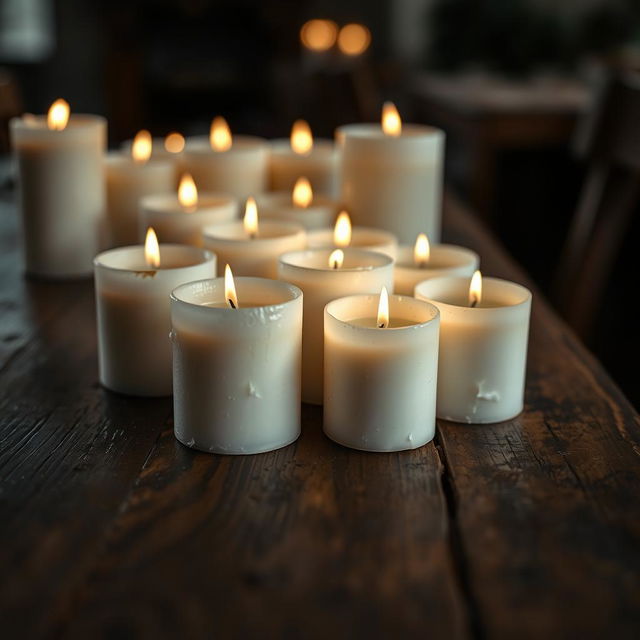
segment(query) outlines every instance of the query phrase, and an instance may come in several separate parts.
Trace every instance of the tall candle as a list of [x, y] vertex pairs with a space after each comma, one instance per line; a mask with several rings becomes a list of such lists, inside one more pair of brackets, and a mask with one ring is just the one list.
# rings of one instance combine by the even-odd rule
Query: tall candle
[[55, 101], [47, 117], [35, 116], [15, 118], [10, 121], [11, 141], [17, 161], [19, 192], [19, 207], [22, 221], [26, 271], [32, 274], [55, 277], [71, 277], [91, 274], [93, 257], [99, 250], [103, 234], [105, 205], [105, 193], [103, 180], [102, 157], [106, 142], [106, 120], [100, 116], [72, 114], [69, 118], [69, 107], [65, 101]]

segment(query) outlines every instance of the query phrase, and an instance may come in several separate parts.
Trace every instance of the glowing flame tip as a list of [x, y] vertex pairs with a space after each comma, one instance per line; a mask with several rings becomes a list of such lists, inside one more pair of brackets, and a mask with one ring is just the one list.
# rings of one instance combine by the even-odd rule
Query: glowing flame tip
[[389, 324], [389, 302], [387, 289], [383, 285], [380, 295], [377, 316], [377, 328], [387, 328]]
[[388, 101], [384, 103], [382, 113], [382, 128], [385, 135], [395, 137], [400, 137], [402, 130], [402, 122], [398, 111], [393, 102]]
[[334, 244], [339, 247], [345, 247], [350, 246], [352, 234], [352, 224], [349, 215], [346, 211], [342, 211], [338, 216], [334, 228]]
[[228, 307], [234, 309], [238, 309], [238, 300], [233, 276], [232, 271], [228, 263], [225, 267], [224, 283], [225, 289], [225, 301]]
[[149, 227], [146, 234], [145, 244], [144, 248], [145, 260], [148, 266], [156, 268], [160, 266], [160, 251], [157, 236], [153, 228]]
[[474, 307], [478, 306], [482, 300], [482, 278], [480, 270], [476, 270], [473, 275], [471, 279], [469, 290], [469, 306]]
[[56, 130], [61, 131], [65, 129], [68, 123], [70, 112], [69, 104], [65, 100], [60, 98], [53, 102], [48, 112], [47, 119], [47, 125], [50, 130]]

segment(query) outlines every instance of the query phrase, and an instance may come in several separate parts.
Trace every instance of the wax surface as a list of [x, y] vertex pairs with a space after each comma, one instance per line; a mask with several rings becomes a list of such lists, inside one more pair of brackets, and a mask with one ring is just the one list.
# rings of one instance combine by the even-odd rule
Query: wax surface
[[[360, 318], [351, 319], [347, 322], [352, 325], [365, 328], [380, 328], [377, 322], [377, 317], [364, 317]], [[394, 317], [390, 319], [389, 323], [385, 328], [380, 330], [399, 328], [412, 326], [418, 323], [408, 319]]]

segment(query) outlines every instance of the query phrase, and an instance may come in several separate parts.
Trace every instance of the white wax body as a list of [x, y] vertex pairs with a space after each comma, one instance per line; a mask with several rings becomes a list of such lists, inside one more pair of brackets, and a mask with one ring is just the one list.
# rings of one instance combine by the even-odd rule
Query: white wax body
[[[392, 233], [380, 229], [361, 227], [353, 227], [351, 241], [349, 246], [354, 248], [379, 252], [389, 256], [395, 260], [397, 253], [398, 240]], [[309, 248], [330, 248], [335, 249], [334, 238], [334, 228], [325, 228], [325, 229], [310, 231], [307, 235], [307, 244]]]
[[531, 293], [524, 287], [507, 281], [491, 278], [483, 278], [482, 301], [480, 307], [470, 308], [467, 303], [470, 279], [463, 277], [443, 277], [425, 281], [416, 287], [415, 297], [430, 302], [439, 308], [441, 316], [440, 349], [437, 411], [438, 418], [466, 423], [492, 423], [511, 419], [522, 411], [524, 394], [528, 336], [531, 301]]
[[187, 211], [183, 208], [175, 194], [154, 195], [145, 197], [140, 201], [139, 218], [139, 228], [138, 237], [143, 242], [147, 231], [150, 226], [154, 228], [159, 242], [185, 244], [196, 246], [203, 246], [202, 229], [208, 225], [230, 222], [236, 219], [239, 211], [239, 202], [231, 196], [223, 194], [201, 193], [198, 197], [198, 203], [195, 211]]
[[170, 396], [172, 389], [172, 365], [169, 335], [171, 326], [170, 313], [170, 295], [172, 290], [185, 282], [216, 276], [216, 260], [214, 255], [201, 249], [179, 245], [160, 245], [162, 268], [154, 269], [146, 266], [143, 246], [124, 247], [104, 252], [95, 258], [95, 279], [98, 331], [98, 349], [101, 384], [114, 391], [135, 396]]
[[267, 141], [261, 138], [250, 136], [234, 136], [232, 147], [226, 151], [213, 151], [207, 139], [197, 138], [188, 138], [183, 154], [184, 170], [191, 174], [198, 188], [204, 191], [229, 193], [243, 202], [250, 196], [254, 196], [267, 190], [268, 178], [269, 147]]
[[442, 244], [430, 246], [430, 258], [423, 267], [417, 266], [414, 261], [414, 246], [399, 246], [394, 271], [394, 291], [398, 294], [413, 296], [416, 285], [425, 280], [437, 277], [448, 276], [467, 276], [471, 277], [479, 265], [479, 256], [474, 252], [466, 248], [453, 245]]
[[229, 309], [225, 303], [224, 278], [184, 284], [172, 293], [172, 337], [174, 353], [174, 421], [176, 438], [187, 446], [210, 452], [229, 454], [248, 454], [264, 452], [285, 446], [297, 439], [300, 432], [300, 373], [302, 310], [302, 291], [287, 283], [257, 278], [236, 278], [235, 283], [240, 307], [236, 309]]
[[22, 221], [26, 271], [31, 274], [54, 277], [70, 277], [91, 275], [92, 262], [104, 239], [105, 191], [103, 177], [102, 158], [106, 143], [106, 120], [98, 116], [73, 114], [63, 131], [48, 130], [45, 117], [15, 118], [10, 121], [11, 141], [17, 161], [19, 192], [19, 205]]
[[175, 168], [173, 162], [168, 160], [150, 160], [144, 164], [135, 163], [131, 158], [116, 152], [107, 154], [105, 161], [108, 213], [108, 223], [111, 246], [121, 246], [134, 245], [139, 241], [138, 226], [138, 212], [142, 198], [149, 195], [175, 193]]
[[402, 134], [398, 137], [386, 136], [379, 125], [369, 124], [356, 124], [339, 127], [336, 134], [343, 147], [342, 172], [342, 199], [355, 225], [382, 228], [394, 233], [402, 243], [412, 243], [420, 232], [425, 232], [434, 243], [439, 242], [441, 230], [441, 197], [443, 174], [444, 132], [435, 128], [418, 125], [403, 125]]
[[315, 140], [311, 151], [307, 154], [299, 154], [293, 151], [288, 139], [279, 139], [271, 141], [270, 171], [270, 190], [275, 191], [286, 191], [290, 193], [299, 177], [306, 177], [309, 181], [315, 194], [321, 194], [332, 197], [337, 197], [339, 193], [340, 149], [330, 140]]
[[299, 224], [309, 231], [330, 227], [335, 221], [340, 205], [337, 200], [321, 195], [314, 195], [312, 203], [305, 208], [295, 206], [292, 201], [292, 192], [279, 191], [281, 192], [266, 193], [256, 196], [256, 201], [260, 217], [267, 219], [283, 220]]
[[380, 253], [348, 248], [344, 251], [344, 263], [341, 269], [330, 269], [329, 264], [330, 249], [318, 249], [286, 254], [281, 257], [278, 272], [280, 280], [294, 284], [304, 291], [303, 353], [302, 370], [302, 398], [305, 403], [322, 404], [323, 398], [323, 374], [324, 308], [329, 301], [342, 297], [362, 293], [379, 293], [384, 285], [392, 292], [393, 282], [393, 262], [391, 258]]
[[[375, 327], [380, 295], [343, 297], [328, 303], [324, 313], [324, 431], [329, 438], [343, 445], [360, 450], [381, 452], [398, 451], [420, 447], [433, 439], [435, 430], [439, 319], [437, 307], [410, 297], [389, 296], [390, 319], [401, 318], [400, 325], [382, 329]], [[358, 319], [371, 318], [371, 326], [362, 326]]]
[[220, 265], [229, 264], [234, 275], [273, 278], [278, 278], [278, 262], [281, 254], [306, 248], [306, 234], [302, 226], [291, 223], [272, 221], [260, 221], [258, 236], [252, 239], [248, 237], [242, 222], [235, 222], [208, 226], [203, 229], [204, 246], [216, 254]]

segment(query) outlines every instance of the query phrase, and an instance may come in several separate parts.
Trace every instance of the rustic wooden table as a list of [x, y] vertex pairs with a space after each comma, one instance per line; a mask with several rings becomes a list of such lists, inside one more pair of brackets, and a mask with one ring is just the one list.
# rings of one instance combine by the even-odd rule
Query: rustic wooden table
[[[203, 637], [637, 638], [640, 631], [640, 433], [637, 415], [601, 367], [538, 296], [534, 303], [525, 412], [515, 420], [487, 427], [439, 423], [436, 441], [418, 450], [397, 454], [366, 454], [337, 446], [321, 434], [321, 410], [305, 406], [303, 434], [297, 443], [277, 452], [247, 457], [225, 457], [196, 453], [178, 444], [172, 435], [171, 401], [128, 398], [109, 393], [98, 385], [92, 283], [63, 284], [23, 279], [16, 242], [15, 208], [5, 201], [0, 212], [0, 576], [0, 632], [4, 638]], [[527, 282], [524, 276], [488, 234], [451, 199], [446, 207], [446, 237], [479, 251], [485, 273]]]

